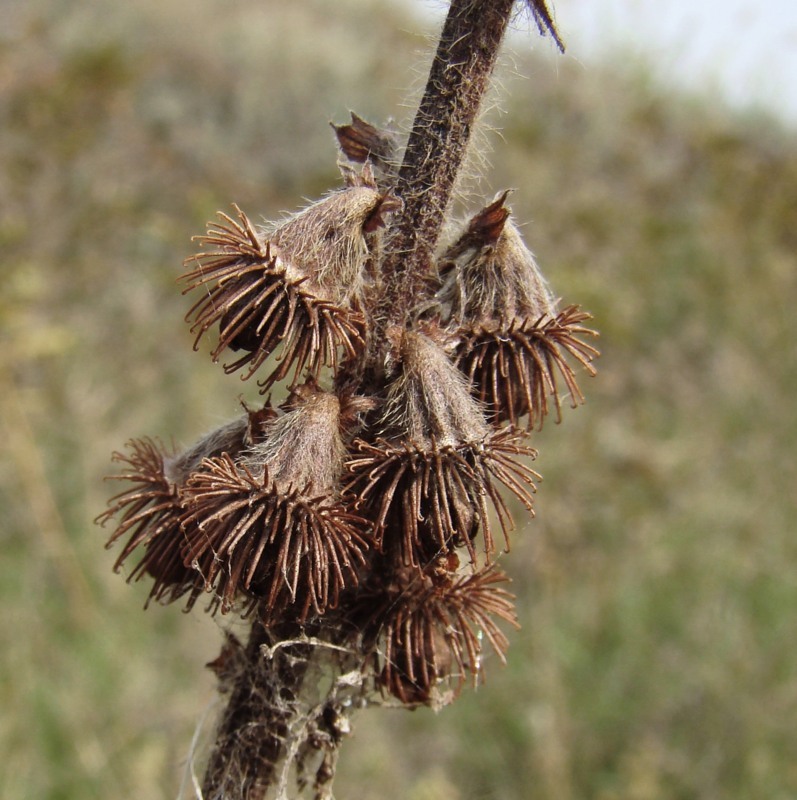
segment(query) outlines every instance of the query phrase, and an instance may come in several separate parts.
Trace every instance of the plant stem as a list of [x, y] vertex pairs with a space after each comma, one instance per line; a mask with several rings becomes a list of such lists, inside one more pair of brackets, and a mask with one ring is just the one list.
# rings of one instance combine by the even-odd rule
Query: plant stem
[[[514, 0], [452, 0], [422, 101], [417, 112], [394, 192], [403, 202], [403, 210], [388, 235], [388, 250], [381, 266], [382, 290], [370, 334], [368, 364], [372, 379], [379, 374], [390, 326], [410, 324], [411, 310], [418, 304], [435, 262], [435, 253], [445, 214], [512, 11]], [[297, 634], [276, 628], [268, 630], [255, 623], [248, 646], [236, 650], [234, 672], [227, 685], [229, 697], [205, 775], [203, 790], [204, 800], [232, 799], [263, 800], [274, 791], [284, 759], [296, 757], [285, 750], [290, 733], [308, 712], [305, 703], [299, 702], [307, 674], [309, 651], [290, 660], [265, 660], [261, 649]], [[331, 785], [339, 741], [333, 731], [315, 782], [316, 798], [331, 797]], [[351, 670], [359, 668], [365, 655], [353, 653], [346, 659]], [[319, 623], [334, 640], [329, 623]]]
[[276, 772], [285, 754], [285, 745], [292, 712], [306, 672], [307, 660], [300, 658], [274, 661], [265, 659], [262, 649], [290, 637], [290, 633], [280, 628], [268, 630], [255, 621], [246, 647], [232, 647], [220, 658], [228, 662], [220, 667], [222, 686], [229, 690], [229, 700], [216, 733], [216, 738], [205, 773], [202, 790], [203, 800], [224, 800], [229, 797], [244, 800], [262, 800], [274, 783]]
[[470, 139], [472, 128], [480, 109], [512, 11], [514, 0], [452, 0], [422, 100], [418, 109], [401, 166], [395, 191], [405, 205], [389, 235], [387, 253], [382, 266], [384, 288], [377, 313], [373, 342], [374, 349], [383, 347], [388, 326], [405, 324], [434, 266], [435, 252], [447, 207]]

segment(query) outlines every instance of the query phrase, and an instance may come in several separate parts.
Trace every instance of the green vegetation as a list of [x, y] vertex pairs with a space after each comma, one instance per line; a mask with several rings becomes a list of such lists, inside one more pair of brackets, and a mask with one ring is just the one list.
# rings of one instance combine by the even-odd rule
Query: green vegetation
[[[437, 716], [428, 710], [364, 712], [344, 753], [336, 787], [341, 797], [396, 800], [742, 798], [788, 798], [797, 795], [797, 543], [793, 494], [797, 476], [797, 363], [791, 330], [797, 293], [797, 146], [769, 120], [735, 119], [692, 98], [661, 97], [639, 77], [520, 59], [516, 67], [534, 80], [505, 79], [503, 138], [496, 143], [488, 186], [517, 188], [511, 200], [555, 290], [594, 311], [602, 352], [597, 379], [584, 381], [589, 403], [535, 438], [543, 475], [536, 520], [515, 538], [517, 552], [504, 563], [514, 576], [523, 630], [513, 634], [507, 669], [488, 663], [489, 683]], [[383, 2], [138, 2], [126, 7], [103, 0], [74, 4], [50, 1], [7, 8], [0, 50], [0, 194], [3, 291], [0, 295], [0, 424], [6, 457], [0, 463], [2, 637], [5, 652], [0, 679], [0, 796], [46, 800], [175, 797], [196, 725], [214, 696], [212, 675], [201, 666], [219, 653], [221, 624], [171, 608], [140, 609], [148, 587], [125, 585], [92, 522], [114, 488], [101, 481], [125, 435], [176, 435], [188, 443], [215, 425], [229, 398], [231, 378], [192, 351], [175, 275], [206, 220], [235, 201], [254, 218], [276, 215], [335, 183], [334, 140], [326, 121], [345, 121], [349, 107], [378, 122], [397, 110], [424, 39], [404, 33], [417, 27]]]

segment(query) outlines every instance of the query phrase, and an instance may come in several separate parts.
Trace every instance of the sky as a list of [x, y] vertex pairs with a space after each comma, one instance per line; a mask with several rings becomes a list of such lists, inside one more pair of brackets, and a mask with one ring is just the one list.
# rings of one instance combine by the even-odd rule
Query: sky
[[[734, 107], [769, 110], [797, 127], [797, 0], [642, 0], [553, 0], [554, 15], [567, 47], [566, 57], [588, 66], [590, 62], [607, 54], [633, 58], [647, 65], [654, 77], [666, 85], [682, 86], [709, 95], [715, 94]], [[438, 0], [411, 0], [424, 13], [442, 18], [446, 5]], [[551, 45], [534, 38], [529, 45], [555, 56]], [[518, 46], [521, 36], [514, 36], [514, 47]]]

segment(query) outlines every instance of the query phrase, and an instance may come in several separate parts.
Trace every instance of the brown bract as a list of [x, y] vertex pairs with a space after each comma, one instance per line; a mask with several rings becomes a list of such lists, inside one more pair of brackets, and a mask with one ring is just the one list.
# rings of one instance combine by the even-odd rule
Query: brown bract
[[351, 111], [351, 122], [346, 125], [332, 125], [342, 152], [346, 159], [355, 163], [368, 163], [373, 167], [379, 188], [389, 188], [394, 183], [398, 166], [398, 154], [399, 144], [397, 135], [391, 130], [381, 129], [369, 123]]
[[109, 548], [125, 536], [129, 538], [113, 567], [117, 573], [133, 553], [144, 553], [126, 580], [130, 582], [149, 574], [155, 579], [147, 601], [154, 599], [159, 600], [183, 587], [189, 587], [195, 583], [197, 577], [194, 571], [184, 565], [180, 552], [182, 537], [180, 518], [182, 510], [177, 484], [166, 476], [165, 461], [168, 457], [162, 445], [153, 439], [132, 439], [128, 444], [130, 455], [114, 452], [113, 461], [125, 465], [125, 471], [108, 479], [131, 482], [132, 486], [110, 499], [108, 510], [96, 520], [103, 526], [120, 514], [117, 528], [106, 544]]
[[376, 538], [382, 548], [398, 550], [402, 564], [421, 566], [440, 554], [465, 546], [473, 563], [478, 559], [473, 540], [481, 530], [485, 556], [489, 559], [496, 549], [489, 512], [490, 504], [496, 511], [507, 549], [509, 549], [509, 532], [514, 527], [510, 512], [499, 487], [508, 488], [533, 514], [533, 494], [540, 476], [518, 459], [523, 456], [532, 458], [537, 454], [533, 449], [520, 444], [520, 436], [509, 430], [502, 430], [489, 435], [484, 441], [441, 446], [433, 439], [421, 448], [411, 442], [393, 443], [379, 438], [374, 445], [360, 440], [355, 443], [356, 452], [347, 465], [354, 475], [346, 488], [373, 517]]

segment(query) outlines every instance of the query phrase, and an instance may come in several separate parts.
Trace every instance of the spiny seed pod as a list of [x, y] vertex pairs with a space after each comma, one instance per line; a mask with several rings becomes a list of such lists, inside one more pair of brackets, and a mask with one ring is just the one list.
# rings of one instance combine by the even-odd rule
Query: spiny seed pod
[[536, 451], [520, 444], [521, 436], [510, 430], [492, 431], [483, 418], [465, 380], [440, 347], [423, 333], [404, 331], [398, 335], [399, 372], [389, 389], [377, 435], [373, 442], [357, 440], [347, 469], [354, 474], [345, 488], [370, 509], [380, 546], [399, 549], [401, 563], [418, 567], [457, 547], [466, 546], [474, 564], [476, 555], [472, 540], [481, 528], [487, 559], [495, 550], [488, 510], [488, 498], [496, 509], [507, 547], [512, 518], [497, 486], [504, 485], [531, 511], [535, 482], [541, 476], [518, 460], [518, 456], [536, 457]]
[[155, 579], [147, 603], [154, 599], [172, 601], [202, 582], [194, 569], [184, 563], [181, 551], [184, 541], [180, 520], [183, 510], [180, 490], [190, 475], [201, 467], [203, 459], [227, 453], [235, 456], [254, 443], [265, 420], [273, 416], [274, 411], [267, 406], [262, 410], [252, 411], [210, 433], [182, 454], [169, 454], [161, 443], [149, 438], [131, 440], [128, 444], [131, 454], [114, 453], [113, 460], [127, 466], [128, 470], [110, 479], [133, 482], [133, 486], [110, 499], [109, 509], [96, 520], [103, 526], [122, 511], [117, 529], [106, 544], [107, 548], [128, 534], [129, 538], [113, 568], [118, 571], [133, 553], [143, 551], [142, 557], [128, 577], [128, 581], [138, 580], [148, 574]]
[[576, 306], [569, 306], [558, 313], [547, 285], [534, 259], [511, 220], [505, 202], [508, 192], [473, 217], [462, 236], [444, 253], [440, 269], [442, 283], [437, 298], [456, 343], [455, 360], [470, 380], [478, 400], [488, 406], [495, 424], [507, 421], [515, 427], [521, 417], [528, 415], [528, 428], [540, 426], [549, 409], [549, 398], [553, 399], [558, 422], [561, 418], [561, 394], [559, 379], [563, 380], [573, 407], [585, 400], [566, 357], [571, 357], [591, 375], [596, 372], [590, 363], [599, 352], [582, 340], [584, 336], [596, 336], [595, 332], [581, 325], [591, 317]]
[[220, 213], [220, 223], [209, 223], [207, 234], [197, 238], [201, 246], [211, 248], [188, 259], [185, 266], [194, 266], [181, 277], [188, 285], [185, 291], [201, 288], [204, 294], [186, 315], [196, 336], [195, 349], [203, 335], [218, 324], [219, 340], [211, 355], [215, 362], [226, 349], [245, 351], [243, 356], [224, 366], [227, 373], [246, 368], [243, 378], [248, 380], [281, 343], [282, 349], [279, 363], [263, 383], [264, 388], [286, 377], [293, 368], [295, 381], [305, 369], [315, 377], [324, 363], [337, 368], [339, 347], [350, 357], [355, 357], [362, 344], [362, 317], [359, 310], [368, 255], [367, 234], [382, 224], [390, 205], [376, 189], [361, 182], [318, 201], [264, 235], [258, 234], [245, 214], [236, 206], [237, 220]]
[[109, 479], [133, 482], [133, 486], [109, 499], [109, 509], [96, 520], [102, 526], [122, 512], [117, 528], [106, 544], [108, 548], [129, 533], [129, 538], [114, 565], [114, 571], [118, 572], [132, 553], [144, 548], [144, 555], [128, 577], [128, 582], [139, 579], [148, 573], [156, 579], [147, 601], [158, 599], [174, 585], [191, 583], [196, 575], [183, 565], [179, 552], [181, 535], [179, 522], [181, 509], [177, 485], [167, 477], [165, 463], [168, 456], [161, 443], [146, 438], [131, 440], [128, 444], [131, 454], [113, 453], [113, 461], [126, 465], [127, 470]]
[[552, 317], [544, 317], [536, 321], [514, 320], [504, 327], [482, 327], [462, 332], [457, 349], [458, 365], [470, 380], [478, 400], [488, 406], [493, 413], [492, 421], [497, 424], [507, 421], [514, 427], [527, 414], [527, 429], [540, 428], [549, 412], [551, 398], [556, 413], [555, 420], [561, 422], [562, 390], [558, 381], [563, 381], [572, 409], [585, 401], [574, 370], [566, 358], [571, 356], [591, 377], [597, 373], [591, 361], [598, 356], [599, 351], [580, 337], [597, 335], [595, 331], [582, 325], [592, 316], [571, 304]]
[[512, 595], [496, 585], [508, 581], [504, 573], [492, 565], [475, 574], [455, 576], [439, 571], [423, 575], [414, 574], [396, 593], [387, 593], [371, 622], [380, 632], [378, 649], [383, 654], [379, 682], [390, 693], [406, 704], [444, 705], [453, 700], [464, 685], [469, 674], [474, 686], [482, 675], [482, 635], [504, 664], [508, 640], [497, 624], [497, 618], [518, 627]]
[[[348, 511], [338, 500], [337, 487], [345, 450], [339, 433], [340, 407], [337, 397], [309, 385], [293, 398], [291, 410], [268, 425], [261, 440], [237, 461], [228, 456], [205, 460], [202, 470], [192, 475], [181, 494], [185, 511], [181, 519], [185, 538], [184, 560], [194, 565], [215, 597], [212, 606], [226, 612], [242, 594], [248, 609], [257, 609], [267, 623], [289, 614], [304, 622], [312, 611], [318, 616], [336, 605], [341, 591], [358, 583], [358, 568], [364, 564], [369, 523]], [[191, 608], [200, 593], [194, 592], [188, 604]]]

